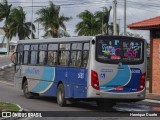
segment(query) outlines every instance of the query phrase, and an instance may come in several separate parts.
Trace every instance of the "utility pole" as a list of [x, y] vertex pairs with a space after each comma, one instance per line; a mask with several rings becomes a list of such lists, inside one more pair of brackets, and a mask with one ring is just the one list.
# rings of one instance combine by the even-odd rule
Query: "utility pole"
[[120, 23], [121, 19], [117, 19], [118, 21], [119, 31], [118, 36], [120, 33]]
[[39, 38], [39, 21], [38, 23], [38, 40]]
[[124, 34], [126, 37], [126, 0], [124, 0]]
[[113, 35], [117, 35], [117, 21], [116, 23], [117, 19], [117, 7], [116, 9], [117, 5], [117, 0], [113, 0]]
[[103, 20], [104, 12], [104, 7], [102, 7], [103, 11], [102, 12], [102, 34], [104, 34], [104, 18]]
[[31, 39], [33, 39], [32, 32], [33, 34], [33, 0], [32, 1], [32, 8], [31, 21]]

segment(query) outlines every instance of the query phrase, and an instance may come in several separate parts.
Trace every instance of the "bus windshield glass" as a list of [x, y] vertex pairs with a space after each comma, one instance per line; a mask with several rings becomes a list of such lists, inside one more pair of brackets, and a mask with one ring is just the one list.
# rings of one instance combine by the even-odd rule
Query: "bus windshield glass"
[[142, 40], [122, 39], [98, 39], [96, 43], [96, 60], [103, 63], [120, 63], [118, 62], [127, 63], [136, 63], [143, 62], [143, 48], [144, 44]]

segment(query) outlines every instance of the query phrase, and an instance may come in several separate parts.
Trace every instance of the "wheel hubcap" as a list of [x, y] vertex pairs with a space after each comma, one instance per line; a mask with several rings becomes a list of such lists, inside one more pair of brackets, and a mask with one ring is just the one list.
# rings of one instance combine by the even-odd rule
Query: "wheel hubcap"
[[28, 85], [26, 85], [25, 88], [25, 93], [27, 97], [29, 93], [28, 90]]
[[62, 100], [63, 94], [61, 89], [59, 92], [59, 101], [61, 104]]

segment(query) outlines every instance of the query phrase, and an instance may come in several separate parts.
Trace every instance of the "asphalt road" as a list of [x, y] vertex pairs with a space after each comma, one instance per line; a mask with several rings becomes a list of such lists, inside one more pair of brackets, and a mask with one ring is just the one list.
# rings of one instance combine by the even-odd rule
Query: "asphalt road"
[[[158, 104], [149, 104], [145, 103], [127, 104], [120, 104], [113, 107], [113, 109], [111, 108], [105, 109], [108, 111], [102, 112], [100, 111], [97, 106], [94, 102], [77, 102], [77, 103], [73, 105], [69, 105], [65, 107], [59, 107], [56, 102], [56, 99], [52, 97], [45, 97], [45, 96], [34, 98], [36, 99], [26, 99], [23, 95], [22, 91], [14, 88], [13, 85], [8, 84], [4, 83], [0, 83], [0, 101], [4, 101], [18, 104], [25, 109], [25, 110], [34, 112], [35, 111], [45, 111], [49, 112], [54, 111], [72, 111], [74, 117], [74, 114], [79, 114], [77, 111], [80, 111], [80, 114], [87, 112], [86, 113], [90, 111], [94, 112], [95, 114], [92, 113], [90, 117], [92, 116], [96, 116], [96, 115], [98, 116], [93, 118], [96, 120], [102, 120], [105, 118], [104, 115], [107, 116], [112, 119], [116, 117], [117, 118], [113, 120], [120, 119], [125, 116], [129, 116], [133, 111], [133, 113], [137, 111], [137, 110], [148, 111], [148, 112], [154, 107], [159, 107], [160, 109], [160, 105]], [[145, 119], [149, 120], [149, 117]], [[155, 119], [159, 119], [157, 116]], [[34, 118], [28, 118], [31, 119], [36, 119]], [[66, 116], [64, 119], [66, 120]], [[69, 116], [71, 115], [72, 116], [70, 113]], [[87, 116], [86, 120], [88, 118]], [[123, 118], [126, 119], [126, 118], [127, 117]], [[102, 116], [104, 117], [99, 117]], [[137, 119], [140, 117], [136, 118]], [[37, 119], [38, 120], [41, 118]], [[51, 118], [46, 118], [49, 119]], [[83, 118], [85, 118], [84, 116]], [[58, 118], [59, 120], [59, 117]], [[68, 120], [68, 117], [67, 118]], [[100, 118], [97, 118], [98, 117]]]
[[6, 65], [10, 64], [11, 63], [10, 56], [2, 55], [0, 55], [0, 67]]

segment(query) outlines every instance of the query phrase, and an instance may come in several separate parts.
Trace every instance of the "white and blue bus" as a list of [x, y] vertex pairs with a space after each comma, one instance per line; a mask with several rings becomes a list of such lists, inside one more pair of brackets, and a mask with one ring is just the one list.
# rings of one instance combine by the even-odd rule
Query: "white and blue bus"
[[15, 58], [14, 62], [15, 64], [15, 75], [14, 80], [16, 88], [23, 89], [24, 95], [26, 98], [30, 98], [36, 95], [42, 95], [53, 96], [57, 97], [57, 103], [61, 106], [65, 105], [67, 100], [73, 99], [76, 100], [80, 99], [83, 100], [94, 100], [101, 104], [106, 104], [112, 105], [118, 101], [137, 101], [145, 99], [145, 95], [146, 87], [145, 89], [146, 71], [146, 43], [144, 39], [136, 38], [132, 37], [118, 36], [112, 36], [98, 35], [96, 36], [91, 36], [64, 38], [59, 38], [36, 40], [21, 40], [18, 42], [16, 50], [14, 54]]

